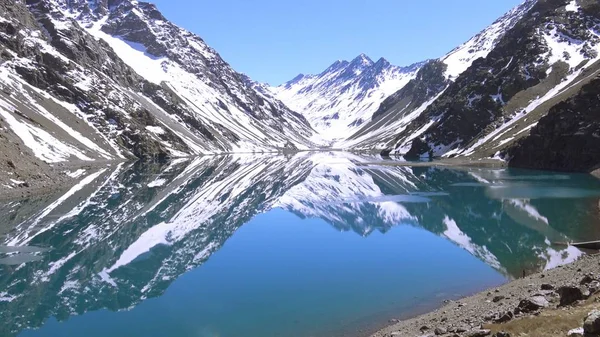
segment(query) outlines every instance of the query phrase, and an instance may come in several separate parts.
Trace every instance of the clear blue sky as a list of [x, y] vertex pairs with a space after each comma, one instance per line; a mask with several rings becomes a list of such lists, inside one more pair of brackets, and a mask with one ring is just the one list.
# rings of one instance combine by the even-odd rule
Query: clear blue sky
[[440, 57], [484, 28], [510, 9], [519, 4], [522, 0], [146, 0], [156, 4], [164, 15], [173, 22], [199, 35], [225, 59], [237, 71], [246, 73], [255, 80], [276, 85], [291, 79], [300, 73], [318, 73], [338, 59], [350, 60], [362, 53], [369, 55], [374, 61], [383, 56], [395, 65], [406, 65], [426, 59]]

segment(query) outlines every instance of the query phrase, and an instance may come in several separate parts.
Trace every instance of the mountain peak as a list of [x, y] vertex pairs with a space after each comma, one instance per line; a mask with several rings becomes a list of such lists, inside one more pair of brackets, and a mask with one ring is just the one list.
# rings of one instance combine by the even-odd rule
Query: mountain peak
[[362, 53], [361, 54], [351, 61], [350, 64], [354, 66], [358, 66], [369, 67], [373, 65], [374, 63], [366, 54]]
[[374, 64], [382, 67], [386, 67], [391, 65], [389, 61], [386, 59], [382, 57]]
[[321, 73], [321, 75], [332, 72], [334, 72], [347, 66], [350, 63], [347, 61], [341, 60], [337, 60], [337, 61], [330, 65], [326, 70]]

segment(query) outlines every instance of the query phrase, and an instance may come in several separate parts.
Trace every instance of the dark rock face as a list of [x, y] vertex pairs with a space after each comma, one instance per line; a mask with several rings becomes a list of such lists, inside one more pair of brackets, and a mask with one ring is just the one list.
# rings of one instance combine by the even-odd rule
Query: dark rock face
[[[382, 154], [399, 154], [409, 158], [448, 156], [468, 156], [476, 158], [499, 156], [509, 160], [512, 166], [577, 171], [591, 171], [599, 167], [600, 147], [598, 124], [597, 81], [592, 79], [600, 69], [600, 65], [592, 63], [598, 56], [599, 39], [593, 29], [600, 21], [599, 4], [594, 1], [577, 1], [577, 8], [569, 8], [570, 1], [565, 0], [525, 1], [513, 12], [500, 19], [502, 26], [491, 34], [489, 29], [481, 33], [487, 39], [485, 43], [492, 46], [488, 53], [473, 62], [456, 77], [447, 74], [456, 73], [456, 60], [446, 63], [446, 58], [435, 61], [450, 70], [429, 71], [426, 76], [416, 78], [405, 87], [384, 101], [367, 128], [351, 137], [359, 142], [358, 146], [385, 144]], [[485, 47], [476, 37], [470, 49], [460, 56], [468, 57]], [[425, 75], [435, 64], [431, 63], [422, 67], [420, 74]], [[397, 129], [395, 138], [387, 136], [393, 130], [384, 128], [391, 125]], [[555, 45], [567, 46], [568, 52], [561, 52]], [[378, 129], [385, 129], [383, 133], [372, 132]], [[415, 91], [423, 92], [427, 95], [416, 95]], [[435, 97], [429, 105], [423, 103]], [[397, 123], [408, 116], [407, 122]], [[423, 85], [428, 81], [437, 85]], [[419, 86], [428, 90], [414, 90]], [[365, 140], [371, 133], [374, 138]], [[559, 103], [572, 97], [568, 102]]]
[[508, 151], [510, 158], [510, 166], [538, 169], [549, 169], [556, 170], [590, 172], [600, 167], [600, 79], [595, 79], [583, 87], [577, 95], [568, 100], [554, 106], [545, 117], [541, 118], [537, 126], [533, 128], [530, 135], [517, 143]]
[[409, 99], [414, 106], [420, 105], [438, 93], [441, 92], [448, 83], [443, 74], [446, 69], [446, 65], [437, 60], [433, 60], [426, 63], [418, 72], [416, 78], [410, 81], [406, 86], [383, 101], [378, 109], [373, 116], [373, 120], [380, 118], [389, 113], [391, 108]]
[[[350, 141], [369, 135], [369, 132], [374, 129], [384, 128], [388, 125], [402, 119], [426, 102], [442, 92], [449, 82], [444, 75], [447, 66], [442, 62], [438, 60], [432, 60], [425, 63], [418, 71], [415, 78], [410, 81], [401, 89], [384, 100], [374, 114], [371, 121], [367, 123], [353, 135], [349, 137]], [[404, 133], [384, 139], [373, 138], [371, 143], [366, 143], [359, 146], [366, 148], [373, 148], [375, 143], [384, 142], [396, 143], [409, 136], [414, 129], [409, 130]], [[389, 154], [392, 149], [386, 149]]]
[[[582, 289], [581, 287], [571, 286], [564, 286], [559, 288], [557, 292], [560, 296], [560, 306], [566, 306], [571, 305], [576, 302], [582, 300], [586, 299], [586, 289]], [[590, 292], [587, 292], [588, 297]]]

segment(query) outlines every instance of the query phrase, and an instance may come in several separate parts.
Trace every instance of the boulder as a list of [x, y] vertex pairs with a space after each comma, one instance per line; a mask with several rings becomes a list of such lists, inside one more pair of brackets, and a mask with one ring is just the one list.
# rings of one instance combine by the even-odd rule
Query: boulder
[[584, 276], [580, 282], [580, 285], [585, 285], [589, 284], [595, 280], [595, 279], [592, 274], [588, 274]]
[[560, 296], [560, 306], [566, 306], [571, 305], [576, 302], [582, 300], [586, 299], [586, 290], [589, 297], [589, 291], [586, 289], [582, 289], [582, 287], [572, 286], [562, 286], [557, 291]]
[[573, 329], [568, 332], [567, 336], [570, 337], [584, 337], [584, 332], [583, 328], [576, 328], [578, 329]]
[[589, 313], [584, 321], [584, 324], [583, 329], [585, 334], [593, 334], [597, 335], [600, 334], [600, 310], [594, 310]]
[[596, 280], [595, 280], [588, 284], [587, 285], [587, 286], [590, 292], [590, 294], [594, 294], [597, 293], [600, 289], [600, 282]]
[[509, 311], [500, 316], [495, 322], [498, 323], [505, 323], [513, 319], [514, 317], [514, 316], [513, 312]]
[[548, 301], [545, 297], [541, 296], [534, 296], [527, 299], [521, 301], [518, 306], [519, 312], [529, 313], [534, 312], [541, 309], [549, 306], [549, 302]]

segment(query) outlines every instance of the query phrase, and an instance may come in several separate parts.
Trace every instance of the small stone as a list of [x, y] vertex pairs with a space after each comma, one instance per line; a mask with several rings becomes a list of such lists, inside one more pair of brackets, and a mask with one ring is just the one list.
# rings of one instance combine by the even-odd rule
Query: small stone
[[388, 322], [392, 324], [395, 324], [401, 322], [397, 319], [390, 319]]
[[549, 284], [542, 284], [541, 286], [541, 290], [553, 290], [555, 289], [553, 285]]
[[584, 298], [584, 299], [588, 299], [591, 295], [590, 290], [586, 287], [588, 286], [581, 286], [579, 287], [581, 291]]
[[430, 329], [428, 326], [422, 326], [419, 330], [422, 332], [427, 331]]
[[442, 319], [441, 317], [441, 322], [446, 322], [447, 321], [447, 317], [443, 317]]
[[495, 320], [497, 316], [494, 314], [491, 314], [484, 316], [484, 320], [486, 321], [490, 321]]
[[510, 333], [502, 331], [500, 331], [493, 335], [493, 337], [511, 337]]
[[580, 285], [585, 285], [589, 284], [595, 280], [593, 276], [594, 275], [588, 274], [584, 276], [580, 282]]
[[587, 316], [584, 322], [584, 326], [583, 327], [584, 333], [589, 334], [599, 334], [600, 332], [600, 310], [592, 310]]
[[470, 331], [465, 334], [465, 337], [483, 337], [491, 335], [491, 330], [485, 329], [481, 329], [479, 330], [474, 330]]
[[587, 285], [588, 288], [591, 294], [594, 294], [600, 290], [600, 281], [595, 280], [593, 281]]
[[506, 298], [507, 297], [503, 296], [499, 295], [500, 296], [495, 296], [492, 301], [495, 303], [496, 303]]
[[440, 336], [438, 335], [443, 335], [447, 333], [447, 330], [444, 328], [439, 327], [435, 329], [434, 334]]
[[461, 327], [453, 327], [449, 329], [448, 328], [448, 332], [453, 333], [463, 333], [467, 331], [468, 330], [464, 327], [460, 326]]

